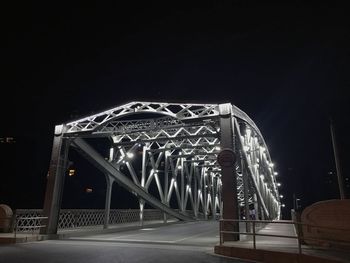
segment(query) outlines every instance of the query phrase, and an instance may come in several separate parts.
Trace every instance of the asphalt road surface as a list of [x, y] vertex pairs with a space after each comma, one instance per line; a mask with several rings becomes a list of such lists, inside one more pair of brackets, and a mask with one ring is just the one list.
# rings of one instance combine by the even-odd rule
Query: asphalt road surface
[[248, 262], [244, 261], [222, 257], [213, 254], [214, 245], [218, 243], [219, 239], [218, 232], [218, 222], [211, 222], [205, 221], [199, 222], [181, 223], [158, 227], [144, 227], [146, 228], [131, 231], [79, 237], [74, 237], [64, 240], [51, 240], [11, 245], [4, 245], [0, 246], [0, 263], [19, 263], [23, 262], [48, 263], [85, 262], [83, 263], [116, 262], [137, 262], [148, 263], [161, 262], [172, 263], [179, 262], [183, 263], [190, 262]]

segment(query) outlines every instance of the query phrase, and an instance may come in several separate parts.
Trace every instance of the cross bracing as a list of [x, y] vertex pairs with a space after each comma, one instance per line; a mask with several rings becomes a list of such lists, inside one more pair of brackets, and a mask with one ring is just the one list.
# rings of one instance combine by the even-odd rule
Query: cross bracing
[[[229, 175], [236, 181], [230, 188], [235, 194], [230, 202], [237, 204], [237, 209], [245, 208], [246, 218], [253, 207], [257, 217], [275, 219], [280, 217], [280, 202], [275, 170], [262, 134], [251, 119], [243, 111], [230, 104], [188, 104], [148, 102], [131, 102], [97, 114], [56, 126], [52, 159], [49, 176], [44, 210], [49, 218], [47, 232], [54, 232], [56, 222], [52, 219], [57, 212], [54, 207], [59, 207], [61, 189], [56, 189], [67, 165], [67, 153], [71, 145], [106, 175], [107, 184], [110, 188], [106, 195], [106, 218], [108, 218], [111, 190], [111, 185], [116, 182], [138, 197], [140, 205], [140, 220], [143, 216], [145, 202], [164, 212], [164, 219], [169, 215], [184, 220], [193, 220], [199, 218], [215, 218], [223, 216], [223, 175], [227, 174], [227, 168], [221, 167], [217, 159], [221, 151], [229, 148], [235, 153], [236, 159], [234, 167]], [[88, 143], [87, 138], [109, 137], [109, 153], [99, 153]], [[229, 126], [221, 121], [228, 116], [230, 119]], [[223, 110], [222, 105], [227, 109]]]

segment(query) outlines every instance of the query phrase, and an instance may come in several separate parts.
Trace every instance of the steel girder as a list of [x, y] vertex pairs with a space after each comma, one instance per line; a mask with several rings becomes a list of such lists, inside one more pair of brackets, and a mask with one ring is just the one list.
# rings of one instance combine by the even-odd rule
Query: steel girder
[[[191, 218], [207, 217], [222, 212], [222, 201], [221, 196], [222, 186], [220, 165], [215, 161], [220, 150], [220, 123], [219, 104], [184, 104], [149, 102], [131, 102], [124, 105], [62, 125], [62, 138], [71, 142], [87, 155], [89, 160], [106, 173], [112, 176], [114, 180], [139, 197], [141, 210], [145, 201], [168, 214], [184, 220]], [[233, 125], [233, 148], [238, 158], [235, 166], [237, 186], [237, 198], [239, 206], [247, 208], [249, 204], [259, 205], [259, 215], [263, 218], [275, 219], [280, 217], [280, 203], [275, 171], [264, 138], [252, 120], [242, 111], [233, 105], [230, 105], [231, 116]], [[110, 137], [110, 152], [101, 156], [82, 138], [93, 138], [96, 137]], [[49, 207], [49, 202], [55, 198], [46, 198], [45, 205]], [[141, 158], [141, 162], [134, 161]]]

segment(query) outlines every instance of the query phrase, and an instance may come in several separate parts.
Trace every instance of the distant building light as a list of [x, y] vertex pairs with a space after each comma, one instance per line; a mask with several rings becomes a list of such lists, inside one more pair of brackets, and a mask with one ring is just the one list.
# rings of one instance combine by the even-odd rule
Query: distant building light
[[283, 207], [285, 207], [285, 204], [280, 205]]
[[277, 186], [280, 187], [281, 185], [281, 183], [277, 183]]
[[282, 195], [280, 195], [281, 200], [284, 196]]
[[274, 175], [278, 175], [278, 172], [274, 172]]
[[87, 193], [92, 193], [93, 191], [93, 189], [91, 188], [86, 188], [85, 191]]
[[68, 174], [70, 177], [75, 176], [75, 169], [69, 169], [69, 174]]
[[1, 136], [0, 141], [0, 143], [6, 143], [11, 144], [16, 142], [14, 139], [14, 137], [6, 137], [2, 138]]

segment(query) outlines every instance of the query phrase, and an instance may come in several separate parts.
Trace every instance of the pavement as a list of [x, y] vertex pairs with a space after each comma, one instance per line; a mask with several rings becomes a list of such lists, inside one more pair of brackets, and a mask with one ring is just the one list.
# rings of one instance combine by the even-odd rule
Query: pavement
[[57, 263], [76, 262], [92, 263], [105, 262], [136, 262], [151, 263], [155, 262], [178, 263], [208, 262], [219, 263], [233, 262], [242, 263], [248, 263], [249, 261], [218, 256], [213, 253], [215, 244], [217, 244], [219, 239], [218, 232], [218, 222], [214, 221], [202, 221], [198, 222], [188, 222], [184, 223], [180, 222], [164, 226], [156, 225], [146, 225], [142, 227], [121, 232], [85, 235], [71, 233], [63, 239], [55, 240], [46, 240], [38, 242], [30, 242], [15, 244], [9, 244], [0, 246], [0, 263], [12, 263], [31, 262], [42, 263], [53, 262]]
[[[214, 248], [219, 242], [219, 223], [215, 221], [198, 221], [194, 222], [168, 222], [171, 224], [165, 225], [160, 222], [149, 222], [142, 227], [136, 223], [119, 226], [112, 229], [107, 229], [101, 233], [101, 229], [85, 231], [70, 230], [60, 234], [58, 240], [45, 240], [38, 242], [29, 241], [24, 243], [0, 245], [0, 263], [23, 262], [55, 262], [59, 263], [72, 262], [141, 262], [165, 262], [169, 263], [176, 262], [250, 262], [252, 261], [217, 256], [214, 252]], [[297, 252], [297, 244], [295, 239], [263, 237], [257, 237], [257, 249], [292, 252]], [[312, 247], [302, 246], [303, 253], [328, 258], [338, 259], [344, 262], [350, 262], [350, 253], [326, 250], [318, 250]], [[294, 228], [286, 225], [273, 224], [261, 229], [259, 233], [295, 235]], [[252, 248], [252, 238], [247, 236], [241, 236], [241, 240], [237, 242], [225, 242], [225, 245]], [[240, 225], [242, 230], [244, 226]]]

